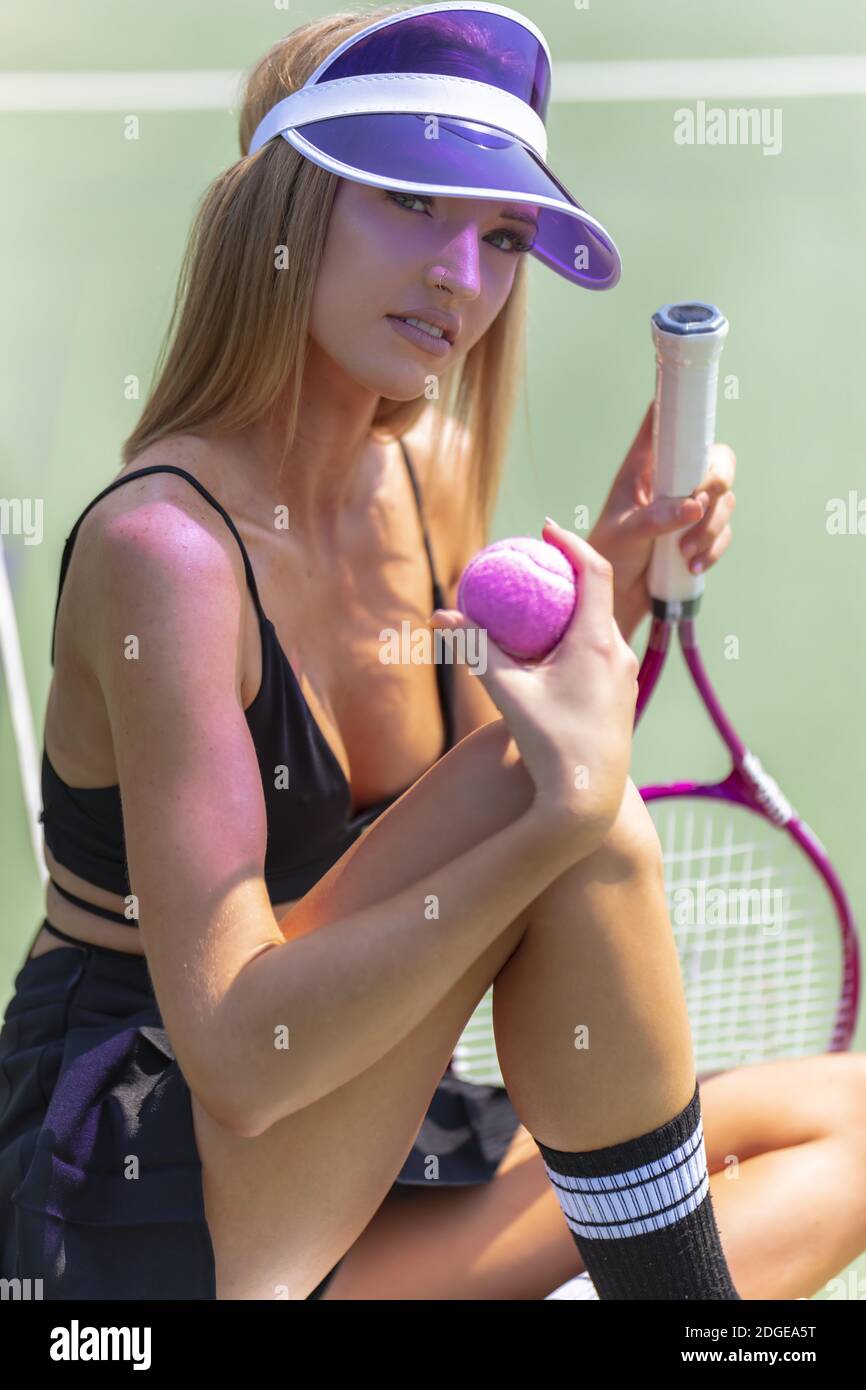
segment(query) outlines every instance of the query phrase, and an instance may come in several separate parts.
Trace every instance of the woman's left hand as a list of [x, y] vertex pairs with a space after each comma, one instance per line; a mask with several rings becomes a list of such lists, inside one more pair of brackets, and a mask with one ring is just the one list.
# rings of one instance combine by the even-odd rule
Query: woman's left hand
[[652, 606], [646, 583], [654, 539], [694, 522], [680, 537], [680, 547], [692, 570], [706, 570], [716, 563], [732, 540], [730, 519], [737, 501], [732, 490], [737, 458], [728, 444], [715, 443], [710, 447], [707, 473], [685, 501], [662, 498], [653, 501], [652, 488], [653, 459], [652, 454], [653, 403], [651, 402], [626, 458], [615, 479], [597, 522], [587, 539], [592, 546], [608, 559], [614, 570], [614, 612], [621, 631], [626, 640]]

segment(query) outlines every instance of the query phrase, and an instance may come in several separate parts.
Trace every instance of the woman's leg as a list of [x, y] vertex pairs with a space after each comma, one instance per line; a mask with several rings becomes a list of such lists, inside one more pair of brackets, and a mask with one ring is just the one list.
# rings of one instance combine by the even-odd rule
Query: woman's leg
[[[385, 1198], [414, 1141], [433, 1094], [469, 1016], [529, 930], [524, 912], [486, 949], [437, 1007], [395, 1048], [345, 1086], [251, 1139], [225, 1132], [193, 1099], [195, 1132], [202, 1163], [206, 1214], [214, 1249], [218, 1298], [304, 1298], [360, 1235]], [[401, 890], [495, 832], [528, 809], [534, 789], [502, 719], [473, 731], [391, 807], [294, 909], [305, 929], [325, 927], [329, 921]], [[659, 853], [658, 841], [638, 794], [630, 783], [620, 813], [605, 842], [590, 857], [595, 866], [586, 876], [608, 884], [613, 899], [620, 879], [648, 880], [644, 856]], [[545, 1014], [548, 988], [555, 1004], [555, 970], [549, 969], [532, 986], [532, 1007]], [[602, 1118], [585, 1129], [605, 1144], [607, 1127]], [[632, 1134], [643, 1121], [645, 1111], [638, 1098]], [[599, 930], [617, 925], [615, 905]], [[559, 900], [563, 907], [572, 902], [571, 888]], [[549, 949], [553, 951], [557, 933], [551, 931]], [[581, 880], [567, 876], [575, 889]]]
[[733, 1269], [740, 1268], [746, 1298], [794, 1299], [811, 1296], [866, 1250], [866, 1186], [862, 1177], [866, 1163], [866, 1056], [855, 1053], [822, 1055], [745, 1067], [710, 1079], [701, 1089], [712, 1096], [712, 1135], [706, 1126], [708, 1158], [718, 1178], [712, 1183], [718, 1223]]
[[[438, 1007], [393, 1049], [346, 1085], [253, 1138], [243, 1138], [223, 1130], [192, 1097], [193, 1120], [202, 1169], [205, 1210], [213, 1247], [218, 1299], [305, 1298], [357, 1238], [387, 1194], [412, 1145], [436, 1087], [470, 1014], [521, 937], [525, 923], [518, 917], [464, 974]], [[291, 911], [287, 920], [313, 929], [400, 891], [512, 822], [527, 810], [535, 790], [501, 718], [477, 729], [441, 759], [389, 809]]]
[[528, 926], [520, 944], [496, 978], [493, 991], [493, 1022], [498, 1060], [513, 1106], [534, 1138], [558, 1150], [591, 1150], [621, 1143], [665, 1123], [689, 1102], [696, 1084], [690, 1029], [677, 950], [667, 908], [661, 846], [638, 790], [629, 781], [624, 800], [633, 802], [635, 842], [619, 860], [615, 853], [599, 851], [562, 874], [530, 906]]
[[[702, 1110], [714, 1208], [734, 1282], [744, 1299], [793, 1299], [812, 1296], [866, 1249], [866, 1187], [861, 1180], [866, 1154], [866, 1058], [861, 1054], [831, 1054], [739, 1068], [701, 1083]], [[537, 1300], [582, 1271], [583, 1263], [566, 1226], [531, 1134], [521, 1125], [495, 1177], [489, 1184], [436, 1191], [412, 1187], [391, 1193], [342, 1262], [324, 1299]]]

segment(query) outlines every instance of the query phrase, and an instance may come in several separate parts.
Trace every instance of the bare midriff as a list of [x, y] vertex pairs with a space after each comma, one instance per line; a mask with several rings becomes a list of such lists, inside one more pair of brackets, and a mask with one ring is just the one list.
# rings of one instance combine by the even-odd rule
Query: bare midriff
[[[70, 902], [49, 883], [46, 889], [46, 919], [51, 925], [82, 942], [130, 954], [145, 955], [137, 927], [132, 924], [125, 926], [105, 920]], [[94, 886], [58, 864], [46, 846], [45, 851], [46, 864], [53, 879], [77, 897], [122, 914], [125, 906], [124, 898]], [[69, 947], [69, 943], [57, 938], [43, 927], [38, 933], [30, 953], [30, 958], [35, 958], [52, 949]], [[273, 906], [274, 914], [278, 921], [300, 898]]]

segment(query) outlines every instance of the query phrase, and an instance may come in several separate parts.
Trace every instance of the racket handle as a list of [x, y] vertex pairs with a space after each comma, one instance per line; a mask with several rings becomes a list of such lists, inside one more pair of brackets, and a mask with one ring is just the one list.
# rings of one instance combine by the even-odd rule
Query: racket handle
[[[651, 325], [656, 357], [656, 389], [653, 423], [654, 497], [687, 497], [704, 477], [715, 432], [718, 363], [729, 325], [723, 314], [713, 305], [699, 301], [665, 305], [652, 316]], [[653, 598], [666, 601], [694, 599], [703, 592], [704, 576], [691, 573], [678, 545], [681, 537], [695, 522], [688, 522], [678, 530], [655, 539], [648, 576], [648, 591]]]

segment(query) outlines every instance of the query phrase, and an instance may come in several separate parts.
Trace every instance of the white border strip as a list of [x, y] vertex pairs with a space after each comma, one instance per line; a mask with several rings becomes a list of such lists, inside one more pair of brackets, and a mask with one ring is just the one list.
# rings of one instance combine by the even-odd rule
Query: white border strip
[[802, 57], [774, 57], [730, 59], [650, 60], [579, 63], [566, 61], [554, 66], [551, 95], [556, 102], [658, 100], [791, 97], [866, 94], [866, 55], [811, 55]]
[[[866, 94], [866, 55], [813, 55], [798, 57], [574, 62], [562, 61], [553, 65], [552, 103], [710, 99], [755, 99]], [[0, 72], [0, 112], [117, 112], [135, 114], [148, 110], [236, 110], [245, 73], [233, 70], [149, 71], [104, 71]]]
[[239, 95], [242, 74], [234, 70], [154, 71], [78, 71], [65, 72], [0, 72], [0, 111], [33, 112], [120, 112], [134, 115], [146, 110], [212, 110], [232, 108]]

